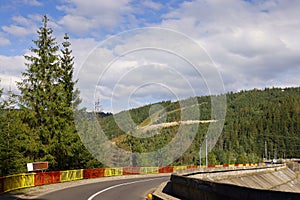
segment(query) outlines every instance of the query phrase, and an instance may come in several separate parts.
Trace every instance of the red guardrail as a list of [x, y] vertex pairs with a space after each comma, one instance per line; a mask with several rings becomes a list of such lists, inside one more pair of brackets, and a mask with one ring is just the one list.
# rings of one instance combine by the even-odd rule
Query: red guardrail
[[104, 177], [105, 172], [105, 168], [93, 168], [89, 169], [84, 169], [83, 172], [83, 179], [95, 178]]
[[199, 166], [187, 166], [187, 169], [194, 169], [199, 168]]
[[34, 182], [35, 186], [45, 185], [50, 184], [57, 183], [61, 182], [61, 172], [59, 171], [53, 171], [51, 172], [37, 172], [34, 176]]
[[163, 167], [160, 167], [159, 169], [159, 173], [170, 173], [174, 172], [174, 167], [172, 166], [167, 166]]
[[140, 167], [123, 167], [123, 173], [122, 171], [123, 175], [131, 175], [140, 174]]

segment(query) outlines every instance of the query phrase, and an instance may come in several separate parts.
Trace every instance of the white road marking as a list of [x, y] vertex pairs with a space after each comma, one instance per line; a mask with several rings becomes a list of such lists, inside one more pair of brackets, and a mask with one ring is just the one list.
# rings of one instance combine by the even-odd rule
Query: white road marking
[[137, 183], [145, 182], [154, 181], [152, 180], [163, 179], [167, 177], [161, 177], [159, 178], [146, 179], [137, 181], [129, 182], [124, 183], [115, 185], [104, 189], [92, 195], [87, 199], [89, 200], [93, 200], [93, 198], [100, 194], [112, 189], [123, 186]]

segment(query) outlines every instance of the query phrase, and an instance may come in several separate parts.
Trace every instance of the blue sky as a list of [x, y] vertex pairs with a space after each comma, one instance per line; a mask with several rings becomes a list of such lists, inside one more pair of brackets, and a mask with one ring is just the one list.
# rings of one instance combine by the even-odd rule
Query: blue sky
[[[90, 56], [95, 49], [101, 55], [107, 55], [102, 59], [114, 60], [118, 49], [135, 48], [137, 44], [146, 45], [145, 40], [155, 47], [160, 48], [164, 40], [159, 33], [150, 37], [146, 35], [138, 35], [134, 32], [120, 43], [116, 42], [114, 47], [108, 49], [102, 48], [101, 44], [115, 35], [138, 28], [156, 27], [167, 29], [188, 37], [199, 45], [207, 54], [222, 79], [224, 91], [237, 91], [245, 89], [273, 87], [291, 87], [300, 85], [300, 1], [294, 0], [205, 0], [186, 1], [172, 0], [168, 1], [148, 0], [141, 1], [133, 0], [52, 0], [48, 1], [32, 0], [1, 0], [0, 5], [0, 87], [6, 91], [10, 86], [17, 93], [15, 82], [21, 80], [21, 73], [25, 68], [23, 55], [29, 53], [29, 49], [33, 46], [32, 40], [36, 39], [36, 32], [41, 23], [42, 15], [47, 14], [50, 19], [49, 25], [53, 30], [58, 43], [61, 43], [65, 31], [70, 35], [75, 63], [76, 78], [80, 78], [83, 102], [83, 106], [93, 109], [93, 100], [100, 98], [105, 111], [120, 110], [161, 100], [174, 99], [178, 97], [188, 97], [184, 84], [173, 72], [166, 70], [171, 68], [180, 73], [180, 78], [189, 79], [196, 95], [202, 95], [210, 92], [209, 88], [204, 88], [212, 77], [195, 77], [187, 64], [167, 54], [161, 54], [145, 52], [123, 57], [116, 62], [114, 68], [107, 71], [99, 63], [105, 62], [96, 58], [91, 62], [96, 71], [113, 73], [105, 76], [104, 82], [90, 85], [88, 76], [81, 76], [87, 60], [94, 59]], [[164, 47], [176, 51], [181, 41], [171, 40], [170, 45]], [[152, 82], [139, 82], [141, 77], [149, 78], [151, 74], [153, 77]], [[121, 88], [119, 97], [113, 97], [112, 92], [116, 88]], [[111, 102], [118, 102], [118, 98], [124, 100], [112, 109]], [[123, 81], [116, 77], [118, 73], [127, 75]], [[152, 66], [151, 71], [147, 71], [146, 66]], [[192, 52], [187, 46], [186, 52]], [[163, 84], [159, 84], [159, 80], [164, 80]]]

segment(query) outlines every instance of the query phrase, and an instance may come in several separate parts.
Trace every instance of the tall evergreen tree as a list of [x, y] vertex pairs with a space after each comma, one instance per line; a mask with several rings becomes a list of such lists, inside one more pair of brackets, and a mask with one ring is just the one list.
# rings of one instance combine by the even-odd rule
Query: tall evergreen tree
[[58, 116], [60, 119], [60, 131], [55, 141], [52, 149], [55, 156], [57, 160], [57, 167], [60, 169], [65, 169], [80, 168], [81, 161], [78, 159], [83, 159], [79, 156], [85, 151], [83, 144], [81, 142], [76, 130], [73, 117], [73, 106], [75, 107], [80, 102], [79, 97], [79, 90], [74, 88], [77, 81], [73, 81], [74, 62], [73, 61], [74, 57], [71, 55], [72, 51], [70, 48], [71, 44], [69, 41], [69, 37], [67, 33], [63, 36], [65, 41], [62, 43], [63, 49], [61, 50], [60, 63], [60, 74], [59, 81], [60, 85], [63, 90], [61, 102], [58, 106], [60, 111], [60, 116]]
[[53, 143], [61, 133], [61, 121], [66, 120], [61, 118], [62, 114], [65, 110], [61, 110], [62, 105], [65, 106], [64, 100], [66, 95], [63, 87], [60, 81], [62, 76], [62, 70], [60, 66], [59, 47], [56, 42], [54, 37], [52, 36], [53, 30], [48, 27], [48, 20], [47, 16], [44, 16], [43, 21], [43, 26], [37, 31], [38, 35], [38, 40], [33, 41], [36, 47], [31, 49], [32, 55], [25, 55], [27, 70], [22, 74], [23, 80], [17, 84], [21, 94], [19, 100], [22, 111], [26, 113], [25, 115], [24, 122], [28, 124], [30, 137], [35, 138], [36, 144], [33, 144], [33, 148], [31, 154], [33, 160], [47, 160], [56, 168], [57, 164], [56, 157], [52, 155]]
[[74, 58], [71, 54], [69, 37], [66, 33], [64, 37], [63, 48], [59, 53], [59, 48], [52, 34], [52, 29], [48, 27], [48, 17], [44, 16], [42, 25], [37, 32], [38, 34], [38, 39], [34, 41], [35, 48], [31, 48], [32, 55], [25, 55], [27, 70], [22, 74], [23, 80], [18, 83], [18, 87], [21, 92], [19, 99], [23, 123], [28, 127], [24, 129], [29, 144], [24, 152], [24, 156], [30, 161], [49, 161], [50, 169], [56, 169], [60, 170], [64, 169], [83, 168], [88, 161], [92, 160], [91, 156], [83, 146], [77, 133], [73, 118], [73, 108], [80, 104], [79, 92], [75, 87], [76, 81], [73, 81]]
[[[21, 133], [22, 125], [19, 117], [19, 113], [14, 107], [16, 103], [15, 100], [15, 96], [10, 89], [7, 94], [5, 99], [0, 103], [0, 176], [17, 173], [23, 171], [26, 165], [22, 166], [23, 157], [20, 150], [21, 145], [19, 144], [24, 141], [21, 139], [22, 135]], [[0, 89], [0, 98], [2, 93], [3, 89]]]
[[61, 59], [61, 63], [62, 75], [61, 80], [60, 80], [63, 85], [64, 90], [65, 90], [67, 106], [70, 107], [72, 107], [73, 101], [74, 85], [75, 87], [76, 81], [73, 81], [73, 69], [74, 61], [73, 63], [74, 57], [70, 54], [73, 52], [69, 48], [71, 44], [69, 41], [69, 37], [67, 33], [66, 32], [64, 37], [65, 41], [62, 44], [64, 48], [61, 50], [62, 54]]

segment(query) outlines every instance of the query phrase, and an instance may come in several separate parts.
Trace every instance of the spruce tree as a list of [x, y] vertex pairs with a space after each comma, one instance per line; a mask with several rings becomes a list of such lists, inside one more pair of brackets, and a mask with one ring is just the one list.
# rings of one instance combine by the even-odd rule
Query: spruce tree
[[64, 91], [60, 82], [61, 72], [60, 66], [59, 47], [56, 42], [54, 37], [52, 35], [53, 30], [48, 27], [48, 20], [47, 16], [43, 16], [43, 26], [37, 31], [38, 35], [38, 39], [33, 41], [36, 47], [31, 49], [32, 55], [25, 55], [27, 70], [22, 74], [23, 80], [17, 84], [21, 94], [19, 100], [21, 109], [24, 113], [24, 122], [28, 124], [29, 128], [28, 135], [32, 138], [34, 138], [35, 144], [32, 144], [31, 155], [33, 160], [47, 160], [54, 166], [56, 166], [56, 162], [55, 158], [51, 153], [51, 145], [60, 133], [60, 120], [58, 116], [61, 116], [60, 104], [64, 98]]
[[79, 95], [80, 94], [79, 90], [75, 87], [77, 80], [73, 80], [74, 65], [71, 46], [67, 32], [64, 36], [64, 42], [62, 43], [63, 49], [61, 50], [62, 56], [60, 57], [61, 63], [61, 76], [60, 82], [65, 91], [64, 101], [63, 99], [64, 105], [61, 109], [64, 110], [64, 115], [67, 119], [64, 124], [64, 131], [62, 131], [63, 135], [61, 137], [59, 147], [56, 149], [61, 151], [59, 158], [59, 163], [60, 169], [70, 169], [90, 167], [98, 167], [102, 166], [86, 149], [81, 141], [78, 133], [74, 123], [73, 111], [74, 112], [79, 115], [85, 109], [79, 110], [78, 107], [81, 102]]
[[[71, 44], [69, 41], [69, 37], [67, 33], [63, 36], [65, 41], [62, 43], [63, 49], [61, 50], [60, 63], [60, 71], [59, 84], [63, 90], [61, 102], [58, 106], [60, 111], [60, 115], [56, 117], [60, 118], [60, 131], [57, 135], [56, 139], [54, 143], [52, 151], [55, 156], [57, 160], [57, 167], [60, 169], [69, 169], [78, 168], [82, 167], [77, 163], [80, 163], [79, 159], [79, 155], [84, 151], [83, 146], [77, 133], [73, 117], [73, 110], [74, 102], [79, 100], [79, 90], [75, 89], [75, 85], [77, 81], [73, 81], [74, 62], [73, 61], [74, 57], [71, 55], [72, 51], [70, 48]], [[78, 151], [78, 147], [81, 149]]]
[[[18, 110], [15, 109], [16, 100], [12, 90], [9, 90], [4, 100], [0, 102], [0, 176], [3, 176], [21, 172], [23, 171], [25, 166], [26, 165], [22, 166], [23, 157], [21, 153], [20, 148], [24, 141], [19, 137], [23, 137], [21, 133], [23, 127], [20, 120]], [[0, 89], [0, 99], [2, 94], [3, 89]]]
[[73, 52], [69, 48], [71, 44], [69, 41], [69, 37], [67, 33], [66, 32], [64, 38], [65, 40], [62, 44], [64, 48], [61, 50], [62, 54], [61, 59], [61, 65], [62, 75], [61, 80], [60, 80], [63, 85], [64, 91], [65, 89], [67, 107], [71, 108], [72, 107], [73, 99], [74, 87], [76, 83], [76, 81], [73, 81], [73, 69], [74, 61], [73, 63], [74, 57], [70, 54]]

